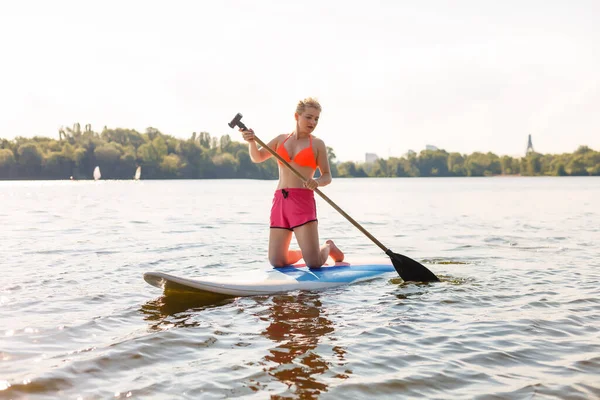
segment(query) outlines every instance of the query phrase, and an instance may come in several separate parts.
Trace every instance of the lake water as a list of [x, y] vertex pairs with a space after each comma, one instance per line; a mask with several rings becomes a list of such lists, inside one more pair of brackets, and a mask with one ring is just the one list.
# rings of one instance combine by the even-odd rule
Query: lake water
[[[364, 283], [322, 291], [231, 299], [209, 305], [191, 297], [167, 297], [142, 279], [143, 272], [160, 271], [185, 276], [215, 276], [267, 267], [268, 215], [275, 181], [225, 180], [166, 181], [93, 181], [0, 182], [0, 398], [194, 398], [210, 399], [235, 398], [421, 398], [438, 399], [537, 398], [587, 399], [600, 397], [600, 178], [522, 178], [338, 179], [322, 191], [393, 251], [421, 261], [443, 280], [434, 284], [407, 284], [393, 274]], [[321, 239], [334, 239], [350, 260], [388, 260], [378, 247], [317, 196]]]

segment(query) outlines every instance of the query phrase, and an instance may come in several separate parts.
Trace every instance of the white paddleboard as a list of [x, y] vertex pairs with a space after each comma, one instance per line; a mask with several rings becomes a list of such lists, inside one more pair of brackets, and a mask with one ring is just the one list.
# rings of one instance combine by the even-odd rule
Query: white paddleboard
[[321, 290], [368, 280], [387, 274], [396, 273], [392, 264], [350, 264], [346, 262], [311, 270], [305, 266], [290, 266], [266, 270], [252, 271], [251, 273], [224, 278], [187, 278], [159, 272], [146, 272], [143, 279], [151, 285], [160, 288], [165, 292], [193, 292], [236, 297], [272, 294], [297, 290]]

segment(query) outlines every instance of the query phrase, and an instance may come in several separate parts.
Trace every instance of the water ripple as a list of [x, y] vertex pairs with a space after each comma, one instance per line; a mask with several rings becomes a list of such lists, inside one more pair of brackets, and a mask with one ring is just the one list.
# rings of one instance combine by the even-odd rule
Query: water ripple
[[[14, 212], [1, 214], [3, 226], [16, 227], [0, 231], [3, 246], [0, 297], [0, 397], [5, 398], [329, 398], [452, 398], [457, 399], [600, 398], [600, 350], [600, 254], [596, 204], [588, 199], [600, 197], [600, 180], [479, 179], [338, 180], [326, 190], [385, 244], [424, 263], [442, 279], [436, 284], [409, 284], [394, 276], [321, 292], [300, 292], [238, 299], [164, 294], [144, 282], [141, 274], [152, 269], [187, 276], [229, 276], [265, 267], [268, 233], [265, 229], [274, 181], [145, 181], [140, 184], [124, 181], [69, 185], [39, 182], [6, 183], [12, 195], [2, 197], [3, 207]], [[382, 257], [381, 251], [325, 204], [318, 203], [320, 232], [345, 248], [349, 259]], [[569, 201], [555, 193], [568, 189]], [[357, 185], [368, 185], [369, 190], [356, 190]]]

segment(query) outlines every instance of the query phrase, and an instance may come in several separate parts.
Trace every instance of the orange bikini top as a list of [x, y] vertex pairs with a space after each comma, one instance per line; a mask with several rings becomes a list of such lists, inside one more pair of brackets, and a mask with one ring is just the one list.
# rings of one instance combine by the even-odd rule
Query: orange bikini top
[[[285, 160], [290, 163], [293, 161], [300, 166], [306, 167], [310, 167], [316, 170], [317, 166], [315, 155], [312, 146], [312, 135], [309, 134], [309, 139], [310, 141], [309, 146], [299, 151], [295, 156], [294, 160], [291, 159], [287, 150], [284, 145], [287, 140], [294, 134], [292, 132], [281, 144], [277, 146], [276, 150], [277, 154], [281, 156]], [[281, 164], [280, 160], [277, 162]]]

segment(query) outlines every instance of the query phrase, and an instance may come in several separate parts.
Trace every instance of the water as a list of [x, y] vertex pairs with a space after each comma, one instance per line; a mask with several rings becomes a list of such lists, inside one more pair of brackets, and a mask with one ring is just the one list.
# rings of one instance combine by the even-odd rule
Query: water
[[[268, 213], [275, 181], [194, 181], [0, 182], [0, 398], [276, 398], [516, 398], [600, 398], [600, 178], [447, 178], [441, 179], [338, 179], [323, 191], [390, 249], [421, 261], [442, 279], [441, 283], [425, 285], [405, 284], [393, 275], [359, 284], [318, 292], [294, 292], [280, 295], [233, 299], [211, 304], [188, 297], [167, 297], [141, 279], [145, 271], [160, 271], [184, 276], [219, 275], [266, 267]], [[351, 259], [386, 259], [378, 248], [327, 204], [317, 198], [322, 239], [333, 238]]]

